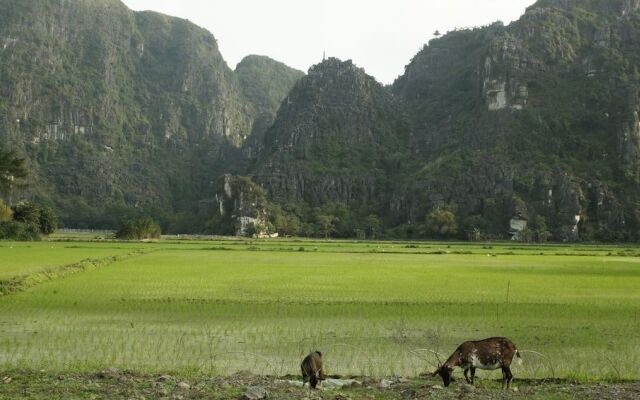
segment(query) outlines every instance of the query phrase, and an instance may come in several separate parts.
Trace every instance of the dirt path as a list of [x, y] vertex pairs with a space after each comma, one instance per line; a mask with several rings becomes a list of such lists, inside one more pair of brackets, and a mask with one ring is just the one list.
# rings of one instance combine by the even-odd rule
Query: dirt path
[[256, 375], [246, 372], [241, 372], [228, 377], [149, 375], [129, 373], [110, 369], [92, 374], [59, 374], [43, 372], [0, 371], [0, 399], [159, 399], [174, 400], [197, 399], [259, 399], [263, 398], [276, 399], [320, 400], [399, 399], [403, 400], [418, 399], [579, 399], [583, 400], [610, 399], [632, 400], [640, 399], [640, 382], [581, 384], [566, 382], [514, 381], [517, 390], [506, 391], [500, 390], [499, 381], [480, 381], [475, 388], [458, 382], [444, 389], [438, 381], [429, 379], [377, 378], [355, 378], [358, 382], [352, 386], [314, 391], [289, 383], [284, 379], [297, 379], [292, 377], [283, 379]]

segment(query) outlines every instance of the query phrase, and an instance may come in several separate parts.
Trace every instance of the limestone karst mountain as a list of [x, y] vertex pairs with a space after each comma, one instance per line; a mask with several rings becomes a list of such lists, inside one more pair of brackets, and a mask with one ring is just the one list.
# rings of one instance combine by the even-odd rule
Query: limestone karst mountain
[[[384, 87], [351, 62], [329, 58], [303, 74], [266, 57], [248, 56], [233, 71], [226, 65], [211, 34], [184, 20], [147, 12], [133, 13], [117, 0], [0, 0], [0, 139], [28, 157], [34, 185], [24, 195], [48, 200], [59, 210], [66, 226], [114, 227], [125, 215], [146, 214], [158, 218], [169, 231], [232, 231], [231, 226], [212, 228], [223, 174], [249, 175], [254, 182], [227, 177], [246, 189], [259, 194], [261, 221], [288, 234], [353, 236], [365, 232], [396, 237], [420, 237], [428, 233], [427, 214], [444, 209], [454, 215], [458, 238], [552, 237], [557, 240], [635, 240], [640, 238], [640, 0], [540, 0], [509, 26], [497, 23], [485, 27], [450, 32], [426, 44], [392, 86]], [[226, 215], [237, 215], [235, 196], [224, 203]]]
[[416, 140], [414, 145], [424, 155], [416, 167], [419, 172], [414, 183], [415, 193], [428, 207], [447, 206], [454, 207], [467, 232], [476, 227], [495, 234], [508, 231], [510, 223], [543, 221], [557, 239], [572, 238], [580, 231], [582, 238], [609, 240], [635, 237], [639, 224], [637, 202], [638, 196], [640, 127], [638, 123], [639, 99], [640, 14], [637, 1], [579, 1], [539, 1], [528, 9], [522, 18], [506, 27], [498, 23], [484, 28], [450, 33], [426, 46], [407, 67], [405, 74], [396, 81], [392, 90], [410, 112]]
[[[31, 195], [54, 202], [66, 226], [114, 227], [127, 215], [149, 213], [178, 230], [199, 229], [194, 211], [202, 197], [207, 195], [212, 182], [233, 162], [241, 163], [243, 144], [275, 114], [274, 104], [278, 104], [301, 73], [279, 63], [236, 73], [228, 67], [221, 55], [213, 35], [187, 21], [151, 12], [132, 12], [118, 0], [1, 0], [0, 8], [0, 139], [27, 156], [32, 174]], [[247, 90], [244, 85], [253, 82], [270, 82], [270, 87]], [[253, 61], [242, 62], [240, 69]]]
[[[529, 8], [522, 18], [506, 27], [499, 23], [481, 28], [451, 32], [431, 42], [411, 60], [404, 74], [389, 88], [368, 91], [363, 78], [332, 60], [318, 65], [293, 89], [266, 138], [267, 153], [262, 156], [256, 179], [264, 185], [271, 198], [279, 203], [300, 202], [315, 207], [328, 201], [349, 204], [360, 222], [370, 212], [383, 216], [387, 228], [395, 226], [394, 236], [418, 235], [428, 213], [436, 209], [449, 209], [457, 218], [459, 236], [507, 237], [521, 233], [547, 237], [549, 232], [554, 239], [622, 240], [635, 238], [640, 226], [638, 196], [640, 127], [638, 122], [639, 98], [640, 15], [637, 1], [570, 1], [541, 1]], [[376, 134], [391, 131], [392, 135]]]
[[272, 127], [267, 131], [255, 170], [254, 179], [266, 188], [272, 201], [279, 203], [303, 203], [313, 207], [319, 207], [329, 202], [340, 203], [354, 209], [362, 209], [368, 213], [384, 213], [394, 187], [393, 178], [403, 173], [402, 163], [408, 155], [409, 128], [406, 118], [390, 92], [350, 61], [343, 62], [333, 57], [309, 69], [307, 75], [296, 84], [283, 103]]

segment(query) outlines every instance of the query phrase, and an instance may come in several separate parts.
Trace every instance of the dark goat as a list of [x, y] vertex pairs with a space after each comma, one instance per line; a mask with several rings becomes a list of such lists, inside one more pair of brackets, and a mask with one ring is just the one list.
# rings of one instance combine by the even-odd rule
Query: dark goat
[[303, 381], [303, 387], [306, 382], [309, 382], [311, 388], [315, 389], [318, 383], [326, 379], [323, 371], [322, 354], [318, 351], [314, 351], [305, 357], [301, 364], [301, 368]]
[[[513, 377], [510, 368], [514, 355], [520, 358], [520, 355], [516, 347], [511, 340], [501, 337], [495, 337], [477, 341], [468, 341], [460, 345], [444, 364], [440, 366], [433, 374], [433, 376], [440, 375], [446, 387], [451, 383], [451, 375], [455, 367], [459, 367], [463, 369], [465, 378], [469, 384], [473, 384], [475, 376], [476, 369], [493, 370], [501, 368], [503, 376], [503, 387], [509, 388]], [[469, 371], [471, 371], [471, 380], [468, 376]]]

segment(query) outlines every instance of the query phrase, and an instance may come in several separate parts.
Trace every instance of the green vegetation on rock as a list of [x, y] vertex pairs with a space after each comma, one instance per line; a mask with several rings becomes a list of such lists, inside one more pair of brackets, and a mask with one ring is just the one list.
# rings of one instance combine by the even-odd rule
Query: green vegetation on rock
[[[392, 86], [384, 87], [351, 62], [328, 58], [304, 74], [263, 56], [248, 56], [232, 71], [224, 61], [212, 34], [184, 20], [150, 12], [133, 12], [116, 0], [61, 2], [0, 0], [0, 113], [0, 138], [18, 159], [24, 157], [32, 186], [12, 185], [14, 197], [51, 205], [65, 227], [117, 228], [123, 221], [150, 215], [168, 232], [240, 233], [214, 206], [221, 176], [247, 176], [264, 190], [262, 226], [251, 228], [288, 235], [419, 238], [441, 236], [475, 240], [515, 238], [525, 241], [634, 241], [640, 239], [640, 49], [640, 5], [634, 0], [540, 0], [516, 22], [448, 32], [427, 43]], [[441, 209], [449, 210], [458, 227], [444, 235], [429, 225], [427, 216]], [[8, 186], [6, 173], [0, 177], [4, 192]]]
[[[542, 226], [554, 240], [637, 240], [640, 223], [636, 199], [639, 195], [640, 87], [638, 43], [630, 39], [640, 32], [640, 14], [632, 2], [595, 0], [591, 1], [541, 1], [530, 7], [522, 18], [508, 26], [496, 24], [484, 28], [452, 32], [430, 42], [409, 64], [405, 74], [395, 82], [392, 89], [410, 111], [415, 134], [414, 146], [424, 156], [424, 160], [414, 160], [417, 180], [412, 186], [415, 206], [426, 210], [454, 204], [458, 218], [465, 229], [460, 238], [476, 230], [489, 237], [505, 237], [511, 220], [522, 220]], [[546, 240], [546, 234], [540, 232], [537, 240]]]
[[[640, 131], [640, 47], [634, 38], [640, 35], [640, 11], [635, 2], [594, 0], [590, 1], [541, 1], [529, 8], [522, 18], [508, 26], [496, 23], [486, 27], [450, 32], [429, 42], [413, 59], [402, 76], [389, 88], [381, 87], [354, 66], [331, 59], [316, 66], [293, 89], [266, 136], [265, 149], [252, 175], [265, 186], [270, 199], [280, 204], [299, 203], [302, 223], [315, 223], [313, 209], [335, 201], [346, 206], [352, 223], [350, 237], [371, 212], [383, 221], [383, 234], [390, 237], [516, 238], [539, 241], [632, 241], [640, 239]], [[444, 235], [425, 218], [440, 209], [448, 209], [459, 226], [454, 235]]]

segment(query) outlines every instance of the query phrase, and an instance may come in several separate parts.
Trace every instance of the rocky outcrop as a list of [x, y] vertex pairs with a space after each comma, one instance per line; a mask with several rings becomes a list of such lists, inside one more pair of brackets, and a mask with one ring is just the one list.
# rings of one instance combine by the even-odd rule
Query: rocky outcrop
[[483, 67], [483, 92], [489, 111], [495, 111], [507, 108], [514, 110], [521, 110], [526, 107], [529, 94], [527, 86], [527, 71], [544, 70], [544, 65], [529, 54], [521, 41], [506, 31], [494, 39], [490, 45]]
[[216, 191], [211, 201], [201, 201], [201, 212], [208, 220], [208, 228], [210, 232], [217, 234], [243, 236], [269, 233], [268, 224], [268, 203], [263, 189], [252, 182], [249, 178], [229, 175], [224, 175], [215, 185]]

